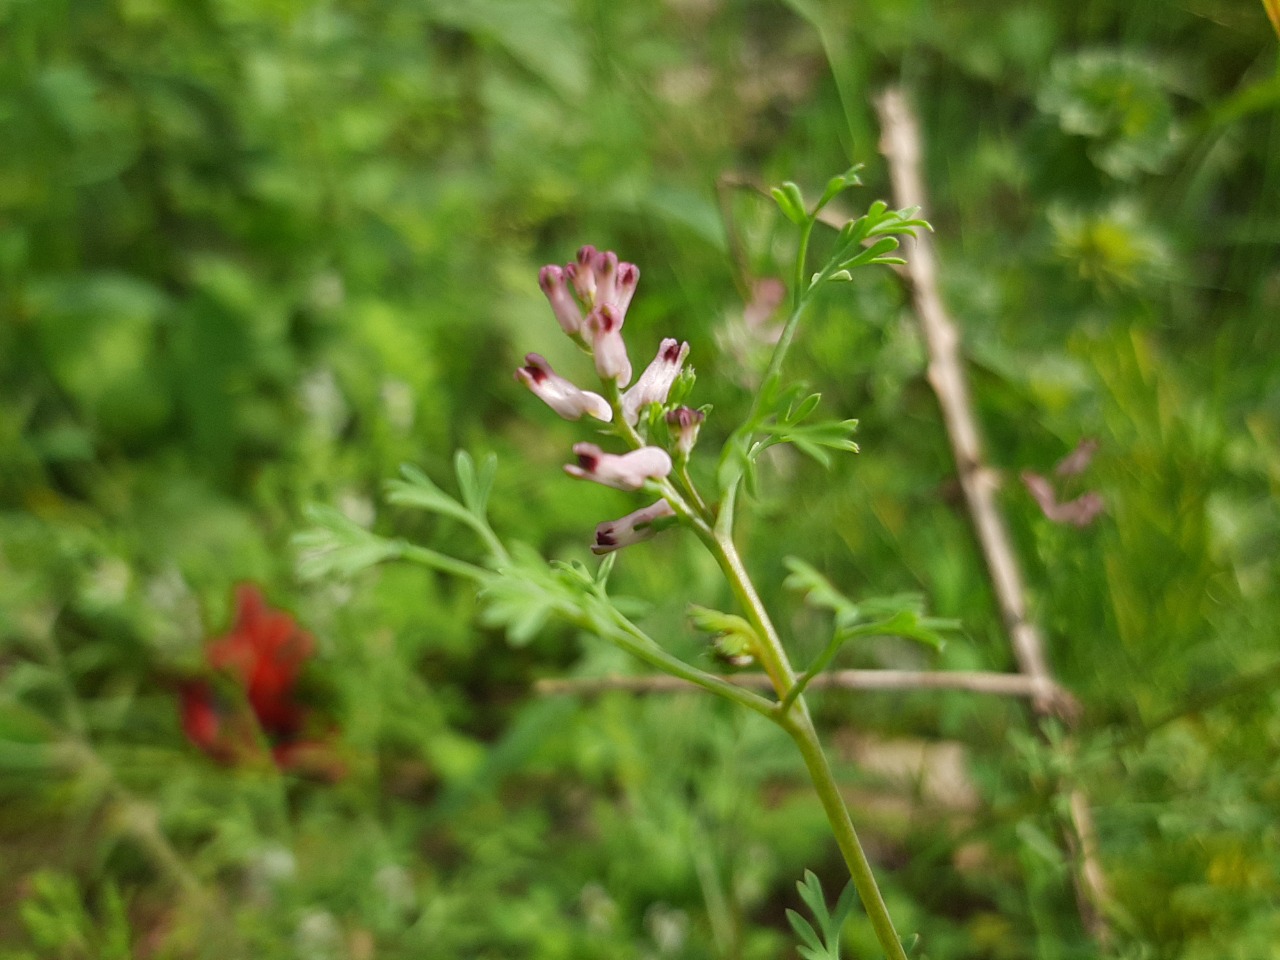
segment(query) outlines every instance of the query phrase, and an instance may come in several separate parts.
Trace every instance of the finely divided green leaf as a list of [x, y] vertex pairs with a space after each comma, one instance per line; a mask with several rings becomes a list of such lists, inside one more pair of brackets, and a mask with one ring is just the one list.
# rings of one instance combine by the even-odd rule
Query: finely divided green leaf
[[460, 449], [455, 455], [455, 469], [462, 501], [473, 515], [481, 518], [486, 515], [488, 501], [496, 474], [497, 458], [495, 454], [491, 453], [482, 458], [478, 466], [468, 452]]
[[401, 467], [402, 480], [389, 480], [386, 485], [387, 499], [390, 503], [422, 509], [442, 515], [449, 516], [470, 524], [473, 519], [471, 512], [461, 503], [448, 495], [432, 481], [426, 474], [416, 467], [406, 464]]
[[803, 196], [798, 185], [789, 181], [784, 183], [779, 187], [771, 187], [770, 192], [780, 209], [787, 218], [797, 225], [802, 225], [809, 220], [809, 215], [806, 211]]
[[830, 179], [827, 183], [823, 193], [817, 205], [817, 210], [821, 209], [847, 188], [863, 185], [857, 173], [862, 169], [862, 164], [855, 164], [843, 173]]
[[788, 588], [804, 594], [805, 602], [812, 606], [833, 611], [838, 624], [843, 622], [854, 623], [860, 618], [861, 614], [858, 606], [831, 584], [829, 580], [813, 567], [804, 561], [794, 556], [786, 556], [783, 561], [790, 574], [783, 583]]
[[369, 567], [401, 555], [404, 546], [401, 542], [384, 538], [365, 529], [332, 507], [312, 505], [305, 509], [304, 515], [313, 526], [296, 534], [292, 542], [298, 552], [297, 573], [303, 579], [312, 580], [332, 575], [349, 577]]

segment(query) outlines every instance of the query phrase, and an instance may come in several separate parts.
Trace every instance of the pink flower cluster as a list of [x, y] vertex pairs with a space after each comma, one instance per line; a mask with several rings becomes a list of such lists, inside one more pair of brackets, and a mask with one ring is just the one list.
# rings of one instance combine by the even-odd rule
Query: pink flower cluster
[[[615, 253], [582, 246], [573, 261], [562, 267], [548, 264], [539, 272], [539, 283], [562, 330], [591, 357], [605, 395], [581, 388], [555, 372], [545, 358], [533, 352], [525, 356], [525, 365], [517, 370], [515, 377], [559, 415], [577, 421], [585, 414], [603, 422], [621, 421], [631, 438], [645, 408], [665, 403], [688, 354], [689, 344], [669, 338], [662, 341], [655, 357], [628, 389], [633, 372], [622, 330], [640, 276], [636, 265], [619, 261]], [[648, 481], [666, 478], [674, 467], [670, 453], [658, 446], [646, 445], [622, 454], [609, 454], [591, 442], [574, 445], [575, 462], [564, 467], [570, 475], [627, 491], [640, 490]], [[665, 497], [648, 507], [597, 528], [593, 551], [601, 555], [653, 536], [658, 521], [675, 515]], [[668, 413], [678, 455], [688, 457], [703, 415], [684, 407]]]

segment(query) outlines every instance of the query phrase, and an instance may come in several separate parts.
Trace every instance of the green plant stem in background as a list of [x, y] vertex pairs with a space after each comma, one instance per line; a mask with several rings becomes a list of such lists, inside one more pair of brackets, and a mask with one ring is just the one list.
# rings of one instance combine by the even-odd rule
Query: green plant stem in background
[[[795, 304], [784, 325], [761, 382], [763, 388], [757, 392], [746, 423], [752, 427], [756, 425], [763, 399], [769, 393], [769, 387], [780, 377], [782, 364], [793, 340], [800, 321], [810, 301], [808, 295], [797, 295]], [[798, 279], [803, 283], [803, 266], [797, 272]], [[808, 231], [805, 231], [803, 240], [807, 248]], [[803, 264], [803, 249], [801, 255]]]
[[[809, 241], [816, 220], [808, 219], [801, 225], [792, 287], [792, 308], [770, 358], [762, 383], [767, 386], [780, 376], [782, 364], [793, 340], [801, 318], [810, 300], [809, 292], [812, 288], [805, 274], [807, 267]], [[757, 396], [748, 422], [753, 422], [765, 391], [761, 391]]]

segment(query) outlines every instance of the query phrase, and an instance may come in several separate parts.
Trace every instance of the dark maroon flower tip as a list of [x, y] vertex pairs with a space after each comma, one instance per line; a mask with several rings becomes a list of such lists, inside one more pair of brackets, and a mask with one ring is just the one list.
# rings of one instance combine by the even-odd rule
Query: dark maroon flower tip
[[521, 379], [520, 373], [523, 373], [536, 384], [543, 384], [548, 378], [548, 373], [543, 364], [539, 355], [530, 354], [525, 357], [526, 364], [517, 370], [515, 374], [517, 380]]
[[609, 334], [619, 329], [623, 323], [620, 317], [611, 304], [605, 304], [597, 309], [597, 329], [599, 334]]

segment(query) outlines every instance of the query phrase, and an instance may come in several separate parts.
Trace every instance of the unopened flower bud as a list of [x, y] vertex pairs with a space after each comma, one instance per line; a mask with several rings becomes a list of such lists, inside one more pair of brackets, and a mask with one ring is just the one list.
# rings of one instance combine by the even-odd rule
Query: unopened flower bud
[[608, 402], [597, 394], [579, 388], [571, 382], [555, 373], [548, 362], [535, 352], [526, 355], [526, 365], [516, 370], [514, 375], [558, 414], [568, 420], [579, 420], [584, 412], [604, 422], [612, 419], [612, 411]]
[[689, 350], [688, 342], [681, 343], [671, 337], [662, 341], [656, 356], [628, 391], [624, 395], [621, 402], [624, 418], [627, 423], [633, 425], [638, 421], [640, 411], [649, 404], [664, 403], [679, 373]]
[[630, 381], [632, 370], [621, 331], [623, 318], [611, 305], [605, 304], [592, 310], [586, 317], [584, 329], [588, 331], [597, 372], [602, 379], [614, 379], [621, 388]]
[[655, 521], [675, 516], [674, 510], [666, 499], [662, 499], [647, 507], [636, 511], [618, 520], [599, 524], [596, 529], [595, 541], [591, 548], [592, 552], [597, 555], [603, 555], [624, 547], [649, 539], [656, 534]]
[[620, 314], [625, 315], [637, 287], [640, 274], [638, 267], [632, 263], [618, 263], [615, 291], [614, 305]]
[[617, 273], [619, 265], [617, 255], [611, 251], [596, 251], [591, 265], [594, 273], [596, 287], [594, 305], [599, 306], [609, 305], [614, 306], [616, 302], [616, 291]]
[[641, 488], [647, 479], [659, 479], [667, 476], [672, 468], [672, 461], [665, 451], [656, 447], [644, 447], [622, 455], [609, 454], [602, 451], [597, 445], [583, 442], [574, 445], [573, 451], [577, 458], [577, 464], [567, 464], [564, 469], [567, 473], [578, 478], [591, 480], [620, 490], [636, 490]]
[[583, 316], [581, 309], [571, 293], [563, 270], [559, 266], [549, 265], [542, 268], [539, 274], [539, 285], [549, 301], [557, 320], [565, 333], [571, 336], [578, 334], [582, 326]]
[[682, 406], [668, 412], [666, 416], [666, 421], [674, 436], [677, 453], [683, 458], [688, 458], [696, 444], [700, 427], [706, 415], [702, 412], [686, 406]]
[[581, 302], [589, 307], [594, 305], [596, 301], [596, 278], [594, 270], [594, 262], [597, 251], [592, 245], [585, 245], [577, 251], [575, 262], [565, 265], [565, 275], [570, 279]]

